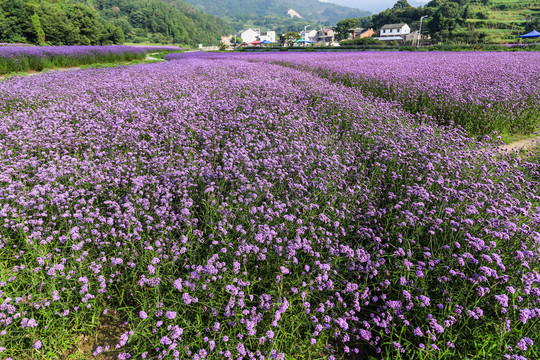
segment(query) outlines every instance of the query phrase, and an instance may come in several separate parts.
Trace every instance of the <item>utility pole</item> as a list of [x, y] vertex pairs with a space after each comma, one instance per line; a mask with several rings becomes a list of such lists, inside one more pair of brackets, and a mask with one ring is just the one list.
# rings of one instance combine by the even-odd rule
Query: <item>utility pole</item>
[[309, 26], [310, 28], [310, 25], [306, 25], [305, 27], [304, 25], [304, 47], [308, 46], [307, 45], [307, 35], [306, 30]]
[[425, 15], [420, 18], [420, 25], [418, 37], [417, 44], [417, 48], [419, 48], [421, 39], [422, 29], [422, 23], [423, 19], [428, 17], [428, 15]]

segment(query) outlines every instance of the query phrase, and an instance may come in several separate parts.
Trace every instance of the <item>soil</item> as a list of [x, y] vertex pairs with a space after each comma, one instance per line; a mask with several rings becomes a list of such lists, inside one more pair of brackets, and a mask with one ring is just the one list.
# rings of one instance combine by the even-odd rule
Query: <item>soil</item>
[[514, 150], [518, 151], [525, 150], [525, 151], [540, 146], [540, 135], [535, 137], [520, 140], [509, 144], [504, 145], [500, 147], [503, 150], [507, 150], [511, 151]]

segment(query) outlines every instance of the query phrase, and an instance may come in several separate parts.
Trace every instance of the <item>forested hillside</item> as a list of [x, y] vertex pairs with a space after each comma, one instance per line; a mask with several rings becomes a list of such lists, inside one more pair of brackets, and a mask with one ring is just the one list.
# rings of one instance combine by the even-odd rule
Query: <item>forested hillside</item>
[[306, 25], [322, 24], [332, 26], [342, 19], [347, 18], [369, 16], [369, 12], [315, 0], [246, 0], [242, 1], [234, 0], [187, 0], [185, 1], [200, 10], [227, 20], [238, 30], [245, 27], [252, 26], [266, 28], [279, 32], [296, 31]]
[[[364, 26], [371, 26], [378, 30], [385, 24], [398, 23], [408, 23], [414, 31], [418, 29], [420, 17], [424, 15], [428, 15], [424, 22], [425, 29], [435, 41], [448, 42], [465, 42], [469, 43], [482, 42], [515, 42], [519, 34], [535, 29], [540, 30], [540, 0], [433, 0], [422, 7], [413, 7], [405, 0], [399, 0], [393, 7], [370, 17], [361, 19]], [[341, 22], [342, 27], [347, 27], [349, 22]]]
[[202, 12], [182, 1], [177, 0], [70, 0], [83, 3], [96, 9], [104, 19], [121, 28], [127, 40], [136, 42], [140, 42], [149, 39], [154, 42], [163, 43], [180, 43], [194, 45], [199, 43], [208, 44], [218, 44], [222, 36], [233, 34], [234, 30], [231, 25], [220, 19]]
[[18, 0], [0, 0], [0, 42], [60, 45], [93, 45], [120, 44], [126, 41], [136, 42], [177, 43], [195, 45], [199, 43], [210, 44], [218, 44], [222, 35], [232, 34], [234, 30], [229, 24], [213, 16], [205, 14], [181, 1], [173, 0], [166, 2], [161, 0]]
[[0, 42], [17, 43], [24, 43], [60, 45], [71, 45], [75, 44], [88, 45], [119, 44], [124, 42], [124, 35], [121, 29], [101, 19], [96, 11], [79, 3], [71, 3], [42, 1], [0, 0]]

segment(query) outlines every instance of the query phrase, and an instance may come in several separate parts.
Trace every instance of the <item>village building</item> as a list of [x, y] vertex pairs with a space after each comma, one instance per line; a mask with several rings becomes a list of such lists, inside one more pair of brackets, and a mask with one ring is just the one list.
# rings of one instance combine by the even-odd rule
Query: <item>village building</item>
[[249, 28], [249, 29], [238, 32], [237, 36], [242, 39], [243, 43], [250, 43], [259, 40], [259, 38], [261, 34], [260, 29], [255, 29]]
[[419, 31], [417, 30], [405, 35], [404, 39], [406, 42], [410, 42], [415, 43], [419, 41], [420, 37]]
[[398, 24], [388, 24], [383, 26], [380, 31], [380, 36], [376, 39], [384, 41], [394, 41], [392, 40], [401, 41], [405, 41], [406, 36], [411, 33], [411, 29], [408, 25], [404, 23]]
[[372, 28], [366, 29], [368, 28], [356, 28], [352, 29], [349, 29], [349, 39], [353, 40], [357, 38], [361, 38], [372, 37], [375, 33], [373, 29]]
[[315, 42], [315, 40], [317, 36], [317, 30], [313, 29], [313, 30], [306, 31], [302, 31], [300, 32], [301, 38], [302, 38], [309, 42]]
[[330, 29], [320, 29], [322, 30], [318, 30], [316, 36], [313, 41], [317, 43], [321, 43], [328, 44], [334, 43], [335, 39], [335, 34], [334, 30]]
[[275, 31], [269, 31], [265, 32], [262, 32], [259, 37], [258, 40], [262, 41], [266, 41], [265, 40], [271, 43], [275, 43], [276, 41], [276, 35]]
[[265, 41], [265, 43], [276, 43], [276, 35], [275, 31], [271, 31], [261, 32], [260, 29], [249, 28], [249, 29], [238, 32], [237, 37], [241, 38], [243, 43], [247, 43], [248, 44], [259, 41]]

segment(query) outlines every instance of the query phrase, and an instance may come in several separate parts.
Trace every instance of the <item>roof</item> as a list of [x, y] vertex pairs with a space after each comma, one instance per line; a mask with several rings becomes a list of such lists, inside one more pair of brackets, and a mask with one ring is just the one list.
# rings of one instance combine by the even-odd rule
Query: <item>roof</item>
[[402, 23], [398, 24], [387, 24], [382, 27], [381, 30], [386, 29], [399, 29], [408, 24], [405, 23]]
[[540, 33], [535, 30], [532, 31], [526, 34], [518, 36], [520, 37], [518, 38], [535, 38], [540, 37]]
[[244, 33], [251, 30], [252, 31], [258, 33], [260, 33], [260, 29], [249, 28], [245, 30], [242, 30], [238, 32], [239, 34]]

